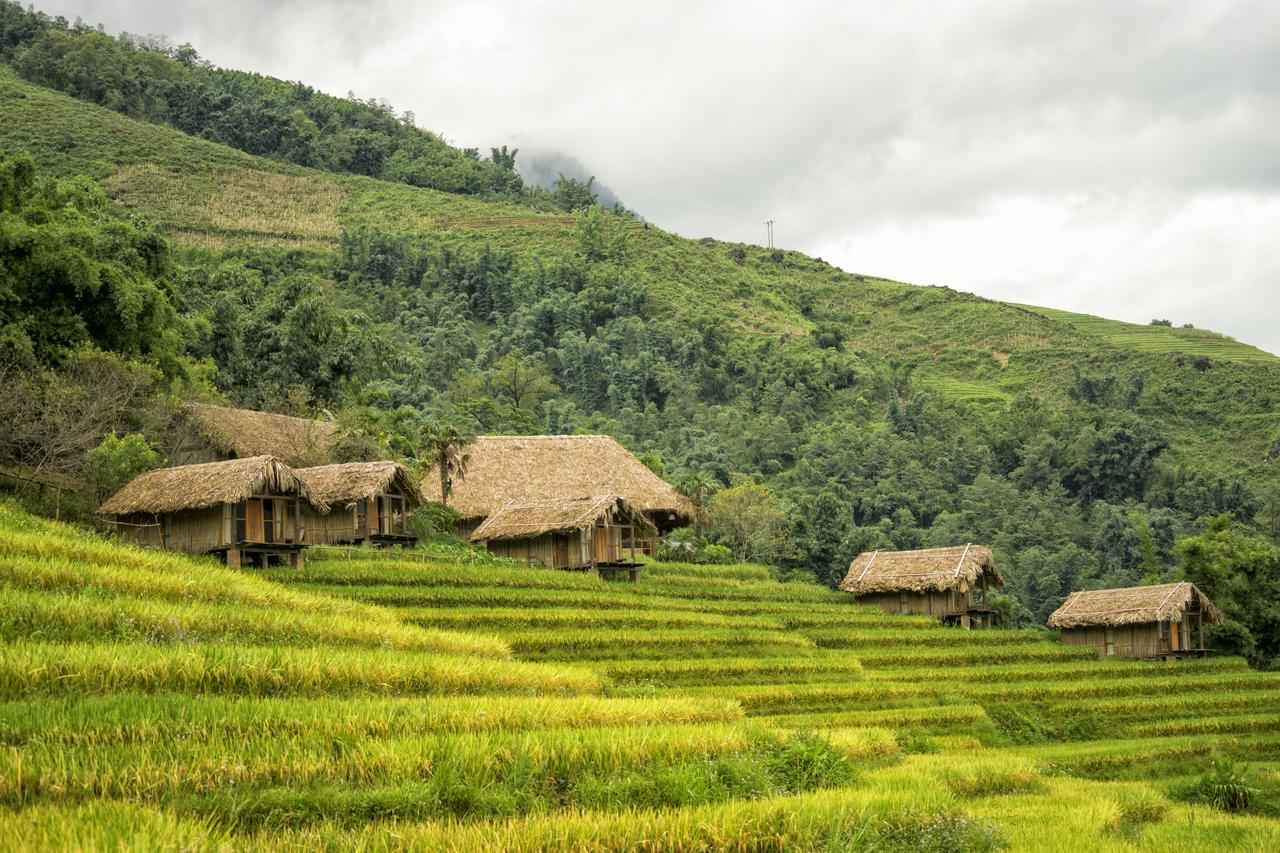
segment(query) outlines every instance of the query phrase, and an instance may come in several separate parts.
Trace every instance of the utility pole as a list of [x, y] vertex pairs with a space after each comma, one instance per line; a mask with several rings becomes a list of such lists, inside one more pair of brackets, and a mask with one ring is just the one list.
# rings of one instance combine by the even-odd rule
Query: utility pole
[[772, 250], [774, 247], [773, 227], [776, 221], [771, 219], [763, 223], [767, 226], [768, 234], [768, 248]]

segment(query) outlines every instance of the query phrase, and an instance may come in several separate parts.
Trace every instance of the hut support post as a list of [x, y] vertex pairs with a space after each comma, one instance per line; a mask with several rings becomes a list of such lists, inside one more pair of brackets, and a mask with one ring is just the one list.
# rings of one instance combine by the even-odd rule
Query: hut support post
[[241, 551], [236, 548], [231, 548], [227, 550], [226, 555], [227, 566], [230, 568], [241, 568]]
[[1198, 647], [1202, 652], [1205, 648], [1204, 635], [1204, 626], [1203, 613], [1198, 613], [1197, 616], [1198, 642]]

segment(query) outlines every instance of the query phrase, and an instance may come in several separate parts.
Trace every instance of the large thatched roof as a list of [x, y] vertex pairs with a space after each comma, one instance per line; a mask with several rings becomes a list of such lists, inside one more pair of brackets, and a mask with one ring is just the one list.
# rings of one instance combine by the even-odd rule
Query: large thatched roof
[[340, 427], [336, 424], [258, 411], [191, 402], [184, 405], [188, 422], [193, 430], [220, 452], [242, 458], [270, 454], [289, 466], [315, 465], [328, 461], [330, 452], [342, 437]]
[[407, 467], [395, 461], [367, 462], [341, 463], [298, 469], [294, 472], [310, 489], [314, 499], [329, 507], [346, 506], [364, 500], [368, 500], [395, 487], [409, 500], [409, 507], [421, 502], [420, 492], [415, 478]]
[[991, 587], [1003, 587], [1003, 580], [996, 568], [992, 552], [986, 546], [970, 545], [909, 551], [879, 551], [863, 553], [853, 560], [840, 589], [856, 595], [900, 591], [916, 592], [957, 590], [964, 591], [974, 588], [982, 575], [988, 575]]
[[1179, 620], [1194, 602], [1198, 602], [1206, 621], [1217, 622], [1222, 619], [1222, 612], [1191, 582], [1176, 583], [1124, 588], [1073, 592], [1061, 606], [1048, 619], [1048, 626], [1057, 629], [1092, 626], [1111, 627], [1125, 625]]
[[224, 503], [232, 503], [257, 494], [297, 495], [323, 510], [328, 508], [323, 502], [315, 499], [306, 483], [300, 480], [292, 469], [270, 456], [263, 455], [249, 458], [157, 469], [141, 474], [106, 501], [98, 511], [104, 515], [122, 516], [134, 513], [150, 513], [159, 514], [190, 509], [200, 509]]
[[654, 533], [655, 529], [645, 516], [621, 497], [610, 494], [566, 499], [561, 498], [531, 501], [510, 501], [489, 517], [470, 536], [472, 542], [529, 538], [551, 533], [567, 533], [593, 526], [611, 513], [620, 525], [635, 525], [642, 533]]
[[[616, 494], [625, 498], [629, 504], [659, 521], [688, 522], [693, 512], [688, 501], [609, 435], [567, 435], [559, 436], [480, 436], [463, 448], [468, 460], [465, 477], [455, 479], [448, 503], [466, 518], [488, 517], [510, 501], [524, 502], [560, 498], [579, 498], [584, 495]], [[423, 477], [423, 488], [427, 500], [440, 501], [439, 473], [434, 469]]]

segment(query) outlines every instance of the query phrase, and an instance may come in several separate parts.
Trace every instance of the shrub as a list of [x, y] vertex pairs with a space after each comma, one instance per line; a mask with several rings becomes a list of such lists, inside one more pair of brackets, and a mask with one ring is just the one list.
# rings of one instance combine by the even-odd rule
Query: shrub
[[1144, 824], [1157, 823], [1163, 819], [1168, 809], [1168, 803], [1164, 798], [1147, 789], [1142, 789], [1135, 791], [1122, 791], [1117, 801], [1117, 812], [1107, 823], [1107, 831], [1118, 834], [1131, 835]]
[[982, 820], [954, 814], [922, 815], [905, 813], [901, 816], [882, 821], [876, 828], [875, 836], [869, 840], [862, 849], [872, 851], [926, 853], [951, 853], [955, 851], [970, 851], [976, 853], [1006, 849], [1009, 845], [1003, 837], [999, 827]]
[[1175, 797], [1184, 801], [1205, 803], [1224, 811], [1238, 813], [1248, 811], [1261, 790], [1252, 784], [1253, 780], [1247, 770], [1239, 769], [1232, 760], [1225, 758], [1211, 759], [1209, 768], [1190, 784], [1174, 788], [1171, 792]]
[[438, 502], [428, 502], [421, 505], [412, 515], [409, 523], [414, 532], [424, 539], [430, 539], [452, 534], [461, 516], [456, 510]]
[[727, 546], [712, 544], [702, 548], [698, 555], [697, 562], [709, 564], [730, 564], [734, 562], [733, 553]]
[[775, 784], [785, 792], [796, 793], [849, 784], [855, 778], [855, 769], [845, 754], [825, 738], [815, 734], [802, 732], [793, 734], [788, 740], [778, 745], [768, 762], [768, 770]]

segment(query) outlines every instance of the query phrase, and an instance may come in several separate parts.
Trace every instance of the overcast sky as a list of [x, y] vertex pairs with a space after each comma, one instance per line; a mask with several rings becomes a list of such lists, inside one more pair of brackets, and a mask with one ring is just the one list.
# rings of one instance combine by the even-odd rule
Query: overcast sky
[[516, 144], [572, 154], [646, 218], [685, 235], [764, 243], [766, 219], [775, 219], [777, 244], [819, 256], [848, 270], [1146, 323], [1155, 317], [1212, 328], [1280, 354], [1280, 2], [1073, 0], [1069, 2], [630, 2], [282, 2], [147, 0], [42, 0], [41, 10], [192, 44], [216, 64], [305, 81], [329, 93], [384, 98], [459, 145]]

